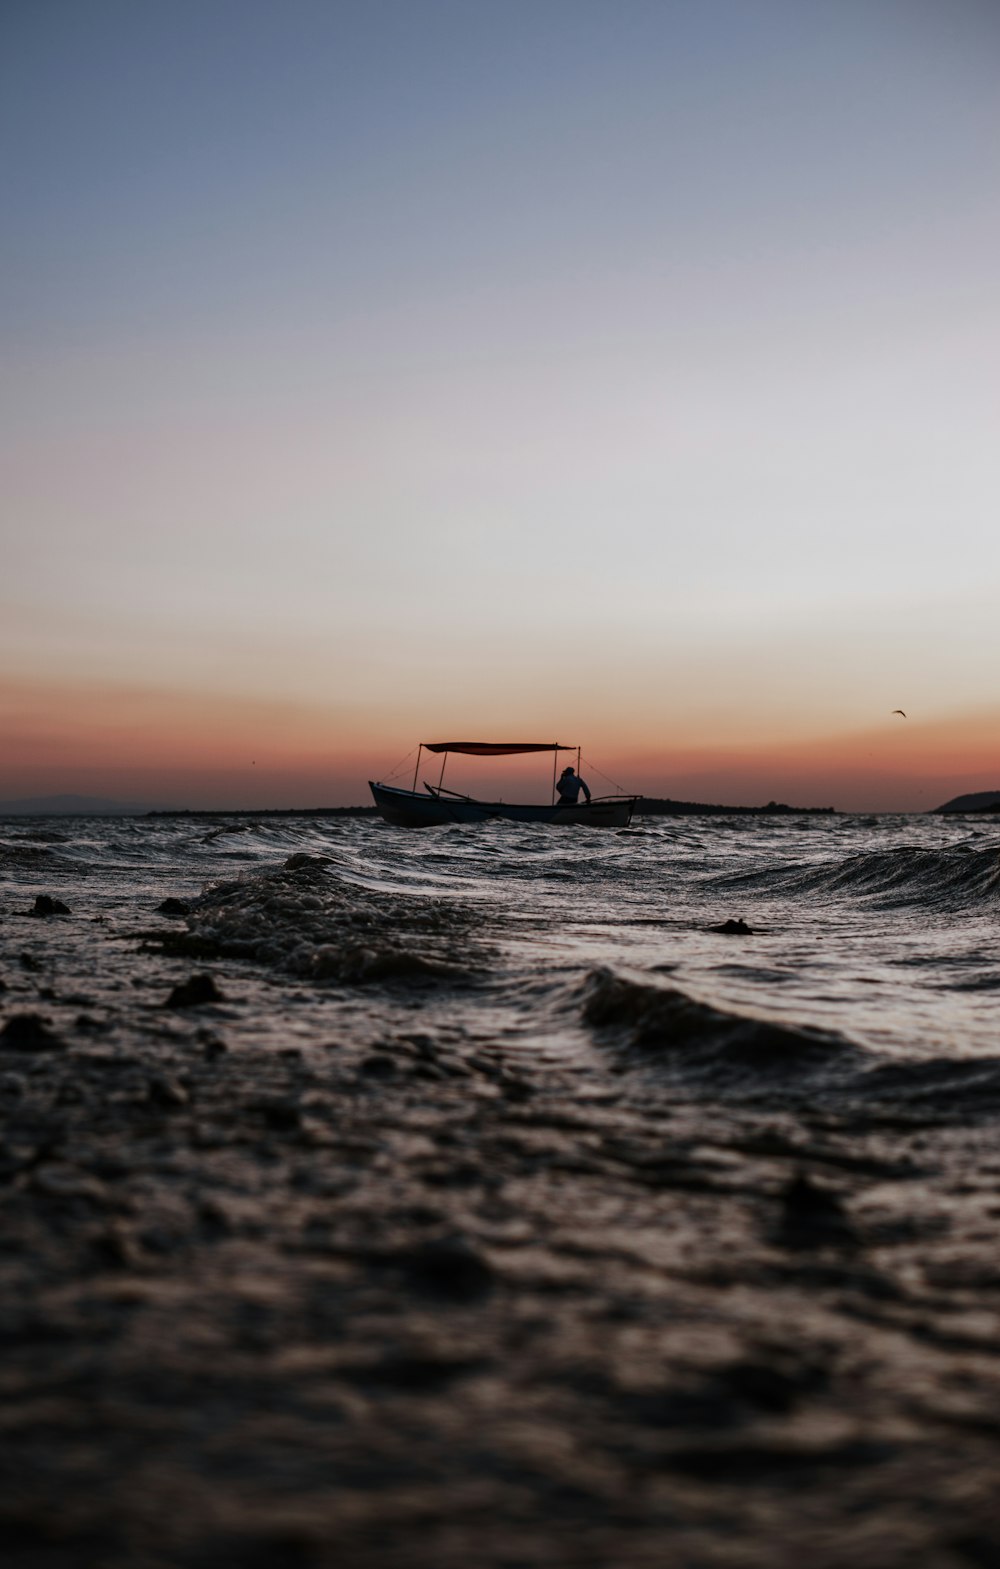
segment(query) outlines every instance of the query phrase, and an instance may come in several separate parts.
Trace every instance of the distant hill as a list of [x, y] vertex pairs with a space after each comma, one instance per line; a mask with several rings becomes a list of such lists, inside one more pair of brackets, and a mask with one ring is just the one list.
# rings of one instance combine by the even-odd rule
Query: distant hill
[[0, 801], [0, 816], [51, 816], [138, 815], [149, 811], [149, 806], [131, 802], [123, 802], [107, 798], [68, 794]]
[[818, 814], [832, 814], [836, 810], [832, 807], [795, 807], [772, 801], [763, 806], [727, 806], [674, 800], [667, 798], [639, 797], [635, 806], [635, 815], [758, 815], [795, 813]]
[[970, 812], [986, 812], [1000, 809], [1000, 790], [961, 795], [933, 810], [937, 813]]

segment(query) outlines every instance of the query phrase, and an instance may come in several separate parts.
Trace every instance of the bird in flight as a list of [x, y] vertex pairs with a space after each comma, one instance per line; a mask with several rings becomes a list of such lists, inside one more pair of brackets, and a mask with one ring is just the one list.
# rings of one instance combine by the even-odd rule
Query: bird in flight
[[901, 709], [897, 709], [892, 711], [893, 714], [897, 714], [905, 718], [906, 716], [905, 712]]

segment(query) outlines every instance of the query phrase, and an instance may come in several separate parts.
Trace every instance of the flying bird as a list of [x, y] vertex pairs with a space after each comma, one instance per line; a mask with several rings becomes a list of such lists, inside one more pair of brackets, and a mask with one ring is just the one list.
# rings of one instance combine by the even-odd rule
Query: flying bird
[[897, 714], [904, 718], [907, 717], [904, 711], [900, 709], [892, 710], [893, 715]]

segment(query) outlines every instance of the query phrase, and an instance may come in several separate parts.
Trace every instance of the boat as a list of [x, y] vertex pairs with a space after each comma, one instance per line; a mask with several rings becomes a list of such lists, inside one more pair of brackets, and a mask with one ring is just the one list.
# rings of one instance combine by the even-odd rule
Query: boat
[[[384, 819], [395, 826], [422, 827], [501, 820], [524, 823], [611, 828], [627, 828], [639, 797], [621, 794], [598, 797], [573, 805], [556, 804], [556, 770], [559, 752], [575, 752], [579, 771], [581, 748], [552, 743], [452, 742], [419, 743], [412, 789], [404, 789], [377, 781], [368, 781], [376, 806]], [[515, 803], [480, 800], [443, 787], [444, 768], [449, 754], [484, 757], [553, 752], [552, 798], [548, 804]], [[436, 785], [423, 780], [423, 794], [416, 788], [423, 752], [442, 755], [440, 775]]]

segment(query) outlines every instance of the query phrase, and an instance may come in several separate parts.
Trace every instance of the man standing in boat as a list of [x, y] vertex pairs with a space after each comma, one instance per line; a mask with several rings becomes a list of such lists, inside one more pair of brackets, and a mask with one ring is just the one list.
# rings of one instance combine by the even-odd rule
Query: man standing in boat
[[591, 794], [586, 782], [576, 774], [572, 766], [567, 766], [563, 771], [557, 783], [558, 806], [572, 806], [577, 804], [579, 793], [581, 788], [589, 805]]

